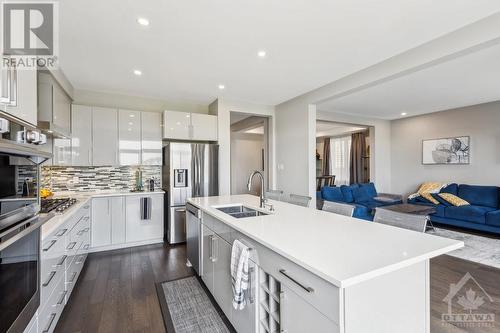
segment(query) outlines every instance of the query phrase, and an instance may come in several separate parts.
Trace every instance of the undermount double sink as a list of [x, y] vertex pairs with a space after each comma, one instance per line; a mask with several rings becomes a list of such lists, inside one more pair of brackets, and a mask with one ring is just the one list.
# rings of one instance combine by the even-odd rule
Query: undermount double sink
[[266, 213], [246, 206], [240, 205], [231, 205], [233, 206], [218, 207], [214, 207], [218, 210], [231, 216], [235, 218], [245, 218], [252, 217], [269, 215], [269, 213]]

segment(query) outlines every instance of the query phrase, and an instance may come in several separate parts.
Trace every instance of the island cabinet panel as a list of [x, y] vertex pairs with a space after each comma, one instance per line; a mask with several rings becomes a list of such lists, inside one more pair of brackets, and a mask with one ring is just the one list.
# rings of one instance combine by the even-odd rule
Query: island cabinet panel
[[[237, 238], [244, 241], [255, 249], [258, 255], [259, 261], [259, 265], [263, 270], [288, 287], [331, 320], [337, 324], [340, 324], [341, 298], [341, 292], [339, 288], [280, 255], [266, 247], [237, 231], [233, 230], [231, 233], [231, 242]], [[306, 288], [312, 288], [308, 292]], [[224, 223], [219, 221], [217, 223]]]
[[[366, 332], [375, 333], [398, 332], [413, 333], [430, 331], [429, 324], [430, 303], [429, 298], [429, 264], [428, 260], [408, 267], [403, 268], [389, 274], [382, 275], [349, 287], [345, 288], [345, 321], [346, 333], [355, 332]], [[391, 320], [381, 320], [386, 312], [389, 308], [391, 313]]]
[[214, 236], [215, 238], [213, 231], [203, 225], [203, 246], [202, 259], [203, 263], [202, 267], [203, 267], [202, 279], [209, 291], [213, 294], [214, 286], [214, 264], [212, 260], [213, 255], [212, 254], [213, 250]]
[[[283, 284], [281, 286], [280, 309], [280, 324], [281, 332], [293, 333], [314, 332], [323, 332], [336, 333], [340, 332], [339, 326], [317, 310], [301, 297], [295, 293], [292, 289]], [[372, 332], [370, 329], [362, 332]]]
[[231, 274], [231, 245], [225, 241], [220, 237], [216, 235], [214, 241], [215, 250], [214, 251], [215, 256], [214, 259], [214, 282], [213, 295], [219, 305], [228, 318], [229, 319], [231, 318], [232, 308], [232, 298], [233, 298]]

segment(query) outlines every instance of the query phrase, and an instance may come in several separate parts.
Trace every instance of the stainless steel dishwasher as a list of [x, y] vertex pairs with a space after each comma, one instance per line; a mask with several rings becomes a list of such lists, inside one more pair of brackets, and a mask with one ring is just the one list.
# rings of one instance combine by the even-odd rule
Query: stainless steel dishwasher
[[200, 250], [202, 247], [202, 240], [201, 211], [196, 207], [188, 203], [186, 205], [186, 227], [187, 249], [187, 257], [189, 262], [200, 277], [202, 274], [202, 261], [200, 258]]

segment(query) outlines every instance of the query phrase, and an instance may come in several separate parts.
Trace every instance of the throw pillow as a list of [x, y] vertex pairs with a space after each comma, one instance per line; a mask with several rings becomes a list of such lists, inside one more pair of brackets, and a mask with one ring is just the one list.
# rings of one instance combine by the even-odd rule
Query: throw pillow
[[371, 199], [370, 194], [369, 194], [367, 189], [363, 187], [360, 187], [352, 189], [353, 199], [354, 197], [354, 202], [359, 203], [368, 201]]
[[375, 185], [374, 183], [367, 183], [363, 184], [360, 184], [359, 186], [367, 191], [367, 192], [372, 199], [378, 195], [376, 190]]
[[331, 201], [338, 201], [342, 202], [344, 200], [342, 192], [340, 188], [338, 187], [332, 187], [324, 186], [321, 191], [322, 197], [324, 200]]
[[418, 192], [421, 196], [422, 193], [439, 193], [441, 189], [447, 186], [448, 185], [444, 183], [434, 182], [426, 182], [422, 184], [419, 189]]
[[352, 203], [354, 200], [352, 192], [352, 188], [351, 186], [343, 185], [340, 188], [345, 202], [348, 203]]
[[447, 207], [452, 206], [453, 206], [453, 205], [445, 200], [438, 195], [440, 194], [431, 194], [434, 199], [435, 199], [441, 204]]
[[451, 204], [458, 207], [463, 206], [470, 205], [470, 203], [452, 194], [448, 193], [439, 193], [439, 196]]
[[428, 201], [436, 205], [440, 204], [439, 203], [439, 201], [434, 198], [431, 193], [421, 193], [421, 197], [422, 197]]

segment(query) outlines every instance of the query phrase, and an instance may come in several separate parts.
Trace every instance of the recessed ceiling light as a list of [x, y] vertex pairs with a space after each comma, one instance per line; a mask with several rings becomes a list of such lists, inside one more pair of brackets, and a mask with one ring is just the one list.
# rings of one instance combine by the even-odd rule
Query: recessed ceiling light
[[266, 55], [266, 51], [262, 50], [258, 52], [258, 56], [261, 58], [264, 58]]
[[137, 70], [137, 69], [133, 71], [134, 74], [138, 76], [141, 76], [142, 75], [142, 71], [141, 70]]
[[403, 112], [402, 111], [401, 116], [405, 116], [408, 114], [405, 112]]
[[130, 122], [127, 124], [132, 125], [133, 125], [133, 122]]
[[134, 118], [136, 116], [134, 114], [130, 114], [129, 116], [130, 118]]
[[137, 23], [143, 26], [148, 26], [150, 23], [148, 19], [141, 17], [140, 16], [137, 20]]
[[224, 90], [225, 89], [225, 85], [221, 84], [219, 84], [218, 87], [220, 90]]

